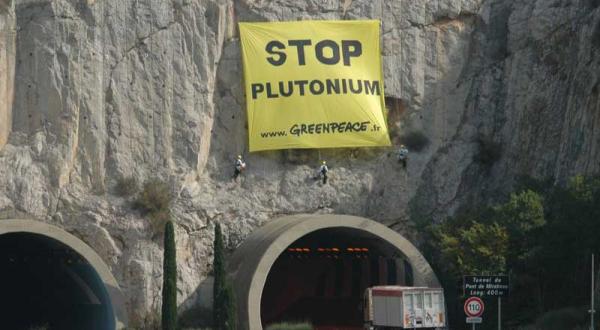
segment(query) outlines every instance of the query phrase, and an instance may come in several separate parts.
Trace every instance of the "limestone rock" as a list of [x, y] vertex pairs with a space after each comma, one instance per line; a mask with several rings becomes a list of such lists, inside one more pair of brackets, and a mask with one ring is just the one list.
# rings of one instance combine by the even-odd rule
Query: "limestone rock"
[[[131, 207], [131, 197], [117, 197], [113, 191], [119, 177], [134, 177], [140, 181], [157, 176], [168, 182], [176, 197], [172, 209], [177, 226], [176, 238], [179, 255], [179, 301], [184, 309], [205, 299], [212, 254], [212, 231], [216, 222], [222, 223], [228, 247], [233, 249], [254, 229], [279, 215], [303, 212], [339, 213], [366, 216], [409, 234], [409, 216], [414, 212], [441, 219], [466, 203], [481, 203], [501, 197], [520, 175], [554, 178], [558, 183], [577, 173], [592, 174], [600, 171], [600, 2], [587, 0], [325, 0], [202, 0], [146, 1], [0, 0], [0, 215], [16, 212], [65, 228], [92, 246], [108, 263], [127, 296], [131, 321], [142, 323], [157, 309], [160, 295], [162, 248], [146, 218]], [[275, 151], [247, 154], [247, 135], [237, 22], [312, 19], [381, 19], [382, 54], [391, 123], [398, 134], [419, 133], [430, 142], [419, 151], [412, 149], [406, 172], [396, 163], [393, 149]], [[495, 162], [486, 165], [476, 160], [483, 136], [502, 150]], [[239, 183], [231, 182], [234, 156], [242, 153], [249, 166]], [[326, 186], [313, 179], [321, 159], [331, 164], [331, 181]]]

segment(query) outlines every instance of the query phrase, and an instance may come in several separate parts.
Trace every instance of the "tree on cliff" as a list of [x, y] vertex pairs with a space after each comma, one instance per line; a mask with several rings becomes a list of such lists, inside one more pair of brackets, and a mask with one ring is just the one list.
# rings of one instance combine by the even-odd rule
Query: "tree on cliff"
[[215, 329], [224, 330], [231, 330], [236, 329], [236, 315], [235, 300], [232, 288], [231, 287], [227, 280], [225, 270], [225, 260], [223, 240], [220, 224], [215, 224], [214, 247], [214, 252], [213, 271], [214, 275], [213, 296], [213, 320]]
[[162, 330], [177, 330], [177, 285], [176, 280], [177, 276], [176, 259], [176, 253], [174, 231], [173, 223], [169, 221], [165, 224], [164, 237], [164, 248], [163, 271], [162, 304]]
[[[543, 180], [531, 178], [521, 178], [515, 190], [503, 203], [488, 205], [474, 205], [463, 210], [441, 222], [432, 222], [424, 229], [424, 250], [443, 283], [447, 299], [450, 325], [464, 322], [462, 290], [462, 274], [510, 274], [511, 292], [506, 301], [503, 313], [516, 324], [530, 324], [535, 321], [541, 329], [566, 329], [561, 324], [579, 325], [585, 323], [587, 309], [579, 310], [589, 302], [590, 257], [592, 253], [600, 254], [600, 242], [597, 238], [600, 226], [600, 177], [575, 176], [563, 184], [556, 184], [554, 178]], [[494, 310], [494, 303], [490, 301], [490, 308]], [[494, 314], [488, 317], [494, 322]]]

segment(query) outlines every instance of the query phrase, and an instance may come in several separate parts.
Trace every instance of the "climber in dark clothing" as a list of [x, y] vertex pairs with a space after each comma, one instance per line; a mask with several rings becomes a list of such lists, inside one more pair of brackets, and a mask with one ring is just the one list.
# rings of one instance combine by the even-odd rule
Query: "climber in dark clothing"
[[238, 176], [240, 175], [245, 168], [246, 166], [245, 162], [242, 160], [242, 156], [240, 155], [239, 154], [235, 163], [235, 168], [234, 172], [233, 179], [237, 181]]
[[326, 164], [326, 161], [323, 161], [321, 166], [319, 170], [319, 174], [318, 174], [322, 179], [322, 183], [325, 184], [327, 183], [328, 175], [327, 177], [328, 169], [328, 168]]
[[398, 162], [402, 164], [403, 168], [406, 168], [407, 164], [408, 153], [408, 149], [403, 145], [401, 145], [398, 151]]

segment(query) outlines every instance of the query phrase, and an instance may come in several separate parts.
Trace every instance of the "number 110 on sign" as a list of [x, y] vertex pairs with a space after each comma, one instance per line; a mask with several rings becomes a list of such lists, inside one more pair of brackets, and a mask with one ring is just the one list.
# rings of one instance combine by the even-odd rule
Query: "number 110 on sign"
[[482, 315], [484, 310], [484, 304], [482, 300], [480, 298], [476, 297], [469, 297], [465, 302], [464, 308], [465, 314], [469, 317], [478, 317]]

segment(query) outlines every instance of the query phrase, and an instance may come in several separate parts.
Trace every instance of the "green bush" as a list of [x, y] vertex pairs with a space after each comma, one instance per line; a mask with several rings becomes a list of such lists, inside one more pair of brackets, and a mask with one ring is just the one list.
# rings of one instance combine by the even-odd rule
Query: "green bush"
[[37, 325], [29, 327], [29, 330], [48, 330], [49, 328], [50, 327], [46, 324], [42, 325]]
[[141, 319], [138, 319], [134, 321], [130, 321], [130, 324], [122, 330], [160, 330], [160, 321], [161, 317], [160, 312], [157, 307], [156, 309], [153, 308], [152, 310], [148, 311], [143, 315]]
[[423, 133], [419, 131], [412, 131], [414, 132], [409, 132], [405, 134], [400, 137], [400, 142], [406, 146], [410, 151], [419, 152], [426, 148], [430, 144], [430, 140]]
[[600, 241], [598, 235], [600, 228], [600, 177], [575, 176], [566, 183], [557, 184], [552, 180], [521, 179], [517, 189], [502, 203], [487, 206], [479, 204], [466, 206], [454, 216], [440, 223], [428, 218], [429, 226], [424, 226], [423, 251], [443, 283], [447, 299], [449, 324], [460, 324], [465, 321], [462, 309], [462, 275], [468, 273], [493, 274], [511, 272], [511, 294], [502, 305], [507, 320], [516, 326], [535, 323], [537, 329], [575, 329], [584, 317], [575, 306], [583, 306], [589, 303], [590, 254], [600, 255]]
[[161, 317], [162, 315], [162, 330], [177, 330], [177, 273], [176, 252], [173, 222], [169, 221], [165, 224], [164, 237], [164, 247], [163, 270], [162, 304]]
[[122, 177], [118, 179], [115, 187], [115, 191], [118, 196], [125, 197], [131, 196], [135, 195], [138, 191], [138, 189], [139, 189], [137, 180], [133, 177]]
[[154, 229], [157, 233], [163, 230], [165, 225], [170, 219], [170, 205], [173, 198], [166, 183], [158, 179], [152, 179], [145, 182], [141, 191], [138, 195], [134, 205], [134, 207], [140, 210], [143, 214], [149, 218]]
[[142, 190], [138, 196], [135, 204], [137, 208], [146, 213], [151, 213], [168, 210], [173, 199], [167, 184], [159, 179], [151, 179], [144, 183]]
[[313, 328], [311, 324], [307, 322], [301, 323], [291, 323], [283, 322], [285, 323], [280, 323], [267, 326], [266, 330], [312, 330]]
[[542, 315], [536, 322], [536, 328], [542, 330], [556, 330], [573, 329], [579, 326], [584, 326], [587, 321], [587, 311], [583, 308], [572, 308], [566, 308], [550, 311]]
[[183, 329], [209, 329], [209, 327], [212, 327], [212, 309], [202, 306], [196, 305], [180, 313], [178, 320], [178, 325]]

